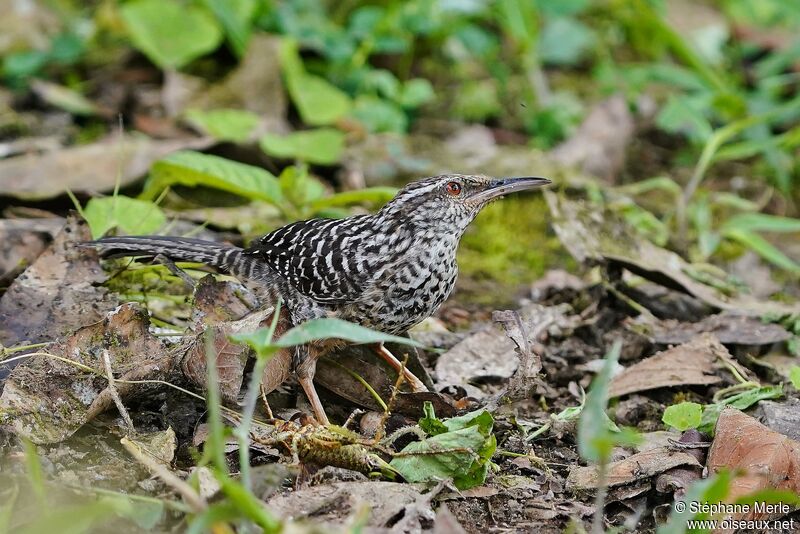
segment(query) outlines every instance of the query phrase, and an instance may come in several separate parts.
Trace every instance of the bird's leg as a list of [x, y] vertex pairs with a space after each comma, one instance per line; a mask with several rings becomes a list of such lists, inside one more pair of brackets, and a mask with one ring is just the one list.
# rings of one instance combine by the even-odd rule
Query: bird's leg
[[381, 357], [394, 369], [399, 373], [402, 373], [414, 392], [427, 392], [428, 390], [424, 383], [407, 368], [382, 344], [377, 345], [376, 350]]
[[327, 426], [329, 422], [321, 402], [314, 386], [313, 381], [316, 369], [317, 358], [311, 354], [307, 346], [300, 346], [296, 348], [295, 357], [295, 368], [298, 381], [302, 387], [311, 405], [315, 417], [320, 424]]
[[157, 254], [154, 259], [159, 263], [165, 266], [172, 274], [177, 276], [182, 280], [189, 290], [194, 290], [196, 286], [196, 281], [190, 277], [187, 273], [178, 267], [170, 258], [163, 254]]

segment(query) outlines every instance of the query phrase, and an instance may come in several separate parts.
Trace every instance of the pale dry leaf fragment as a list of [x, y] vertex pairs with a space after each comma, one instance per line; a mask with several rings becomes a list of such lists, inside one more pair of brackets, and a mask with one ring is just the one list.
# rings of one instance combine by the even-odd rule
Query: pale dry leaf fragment
[[[622, 460], [610, 463], [607, 467], [606, 482], [609, 488], [633, 483], [640, 480], [648, 479], [675, 467], [683, 465], [701, 467], [701, 465], [694, 456], [685, 452], [672, 450], [666, 447], [661, 447], [632, 455]], [[584, 467], [575, 467], [570, 470], [566, 483], [567, 488], [573, 491], [597, 489], [599, 483], [599, 479], [596, 466], [588, 466]]]
[[[732, 407], [727, 407], [720, 413], [715, 429], [715, 437], [708, 455], [707, 468], [712, 475], [723, 470], [744, 473], [732, 479], [726, 501], [734, 502], [739, 498], [765, 489], [786, 490], [800, 494], [800, 442], [785, 436], [766, 427], [753, 418]], [[783, 515], [776, 510], [759, 512], [754, 506], [749, 511], [728, 515], [733, 519], [770, 519]]]
[[77, 193], [95, 193], [113, 190], [118, 183], [122, 186], [128, 185], [145, 174], [153, 162], [172, 152], [183, 149], [203, 149], [211, 143], [204, 139], [193, 138], [170, 140], [153, 140], [141, 135], [127, 135], [113, 136], [103, 141], [35, 154], [20, 155], [0, 161], [0, 189], [4, 195], [27, 200], [39, 200], [51, 198], [64, 194], [68, 190]]
[[736, 362], [727, 350], [713, 335], [704, 334], [687, 343], [658, 353], [627, 368], [612, 379], [609, 390], [610, 397], [617, 397], [631, 393], [664, 387], [694, 385], [707, 385], [719, 383], [723, 380], [721, 373], [723, 369], [734, 369], [744, 377], [749, 377], [749, 372]]

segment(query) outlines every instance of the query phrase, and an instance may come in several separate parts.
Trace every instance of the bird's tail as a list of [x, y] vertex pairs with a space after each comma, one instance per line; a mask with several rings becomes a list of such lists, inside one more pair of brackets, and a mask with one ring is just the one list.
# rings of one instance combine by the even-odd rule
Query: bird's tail
[[238, 247], [216, 243], [211, 241], [178, 237], [164, 236], [125, 236], [123, 237], [108, 237], [86, 243], [85, 246], [94, 248], [99, 251], [100, 255], [106, 258], [130, 256], [153, 256], [162, 255], [175, 261], [197, 262], [218, 268], [233, 275], [248, 278], [256, 278], [263, 267], [252, 258], [243, 254], [244, 250]]

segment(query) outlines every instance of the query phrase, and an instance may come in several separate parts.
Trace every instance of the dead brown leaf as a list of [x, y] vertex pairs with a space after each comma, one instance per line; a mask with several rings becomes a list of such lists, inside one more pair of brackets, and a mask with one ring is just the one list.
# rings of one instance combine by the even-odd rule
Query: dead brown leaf
[[0, 219], [0, 284], [4, 281], [8, 283], [30, 264], [47, 248], [54, 236], [60, 231], [64, 224], [64, 220], [57, 218], [47, 219]]
[[[606, 481], [609, 488], [633, 483], [640, 480], [648, 479], [675, 467], [684, 465], [702, 467], [695, 457], [686, 452], [676, 451], [665, 447], [648, 450], [608, 464]], [[585, 467], [575, 467], [570, 470], [566, 483], [567, 488], [573, 491], [597, 489], [599, 482], [597, 469], [594, 465]]]
[[634, 120], [624, 96], [616, 95], [603, 101], [594, 107], [573, 136], [552, 150], [551, 154], [555, 161], [564, 165], [577, 167], [587, 174], [595, 176], [609, 183], [614, 183], [617, 175], [625, 162], [625, 154], [634, 132]]
[[127, 135], [113, 136], [103, 141], [35, 154], [22, 155], [0, 160], [0, 189], [4, 195], [27, 200], [42, 200], [62, 195], [68, 189], [76, 193], [96, 193], [112, 190], [118, 182], [122, 186], [128, 185], [145, 174], [154, 161], [176, 150], [191, 148], [200, 149], [209, 146], [209, 140], [194, 138], [156, 141], [140, 135]]
[[744, 377], [749, 376], [749, 372], [736, 362], [724, 346], [712, 334], [704, 334], [689, 342], [656, 354], [627, 368], [612, 379], [609, 390], [610, 397], [617, 397], [631, 393], [665, 387], [691, 385], [707, 385], [720, 383], [723, 379], [719, 372], [727, 366], [733, 367]]
[[[105, 319], [89, 326], [83, 327], [67, 338], [48, 348], [48, 353], [77, 363], [41, 356], [33, 357], [13, 370], [0, 397], [0, 418], [19, 435], [26, 437], [35, 443], [54, 443], [66, 439], [84, 424], [113, 405], [112, 393], [108, 386], [103, 360], [104, 349], [108, 351], [118, 393], [123, 400], [143, 391], [153, 390], [151, 386], [126, 383], [125, 381], [152, 379], [165, 380], [175, 364], [173, 356], [156, 337], [148, 332], [149, 319], [146, 311], [133, 304], [125, 304], [107, 315]], [[89, 372], [78, 365], [93, 369]]]
[[77, 248], [75, 244], [91, 239], [88, 227], [85, 222], [75, 215], [71, 215], [48, 249], [12, 283], [0, 300], [0, 345], [11, 346], [24, 341], [34, 343], [52, 340], [78, 328], [98, 321], [117, 306], [117, 299], [100, 286], [107, 278], [99, 263], [97, 253], [90, 249]]
[[[726, 502], [734, 502], [739, 498], [766, 489], [787, 490], [800, 494], [800, 443], [766, 427], [753, 418], [732, 407], [727, 407], [720, 413], [715, 429], [715, 437], [708, 455], [707, 468], [711, 474], [724, 470], [744, 473], [732, 480]], [[754, 506], [747, 512], [727, 516], [733, 519], [770, 519], [784, 514], [758, 513]]]
[[764, 323], [760, 318], [724, 313], [707, 317], [700, 321], [691, 323], [668, 320], [657, 323], [652, 334], [653, 342], [661, 344], [674, 344], [685, 343], [703, 333], [711, 333], [722, 343], [726, 345], [768, 345], [785, 341], [793, 336], [782, 326], [772, 323]]

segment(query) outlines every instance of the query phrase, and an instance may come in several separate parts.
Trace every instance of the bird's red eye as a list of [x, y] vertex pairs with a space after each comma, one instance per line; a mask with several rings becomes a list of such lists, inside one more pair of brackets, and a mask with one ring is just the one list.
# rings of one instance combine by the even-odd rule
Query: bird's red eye
[[460, 183], [453, 181], [451, 181], [446, 184], [446, 189], [447, 193], [451, 195], [456, 196], [461, 195], [462, 187]]

